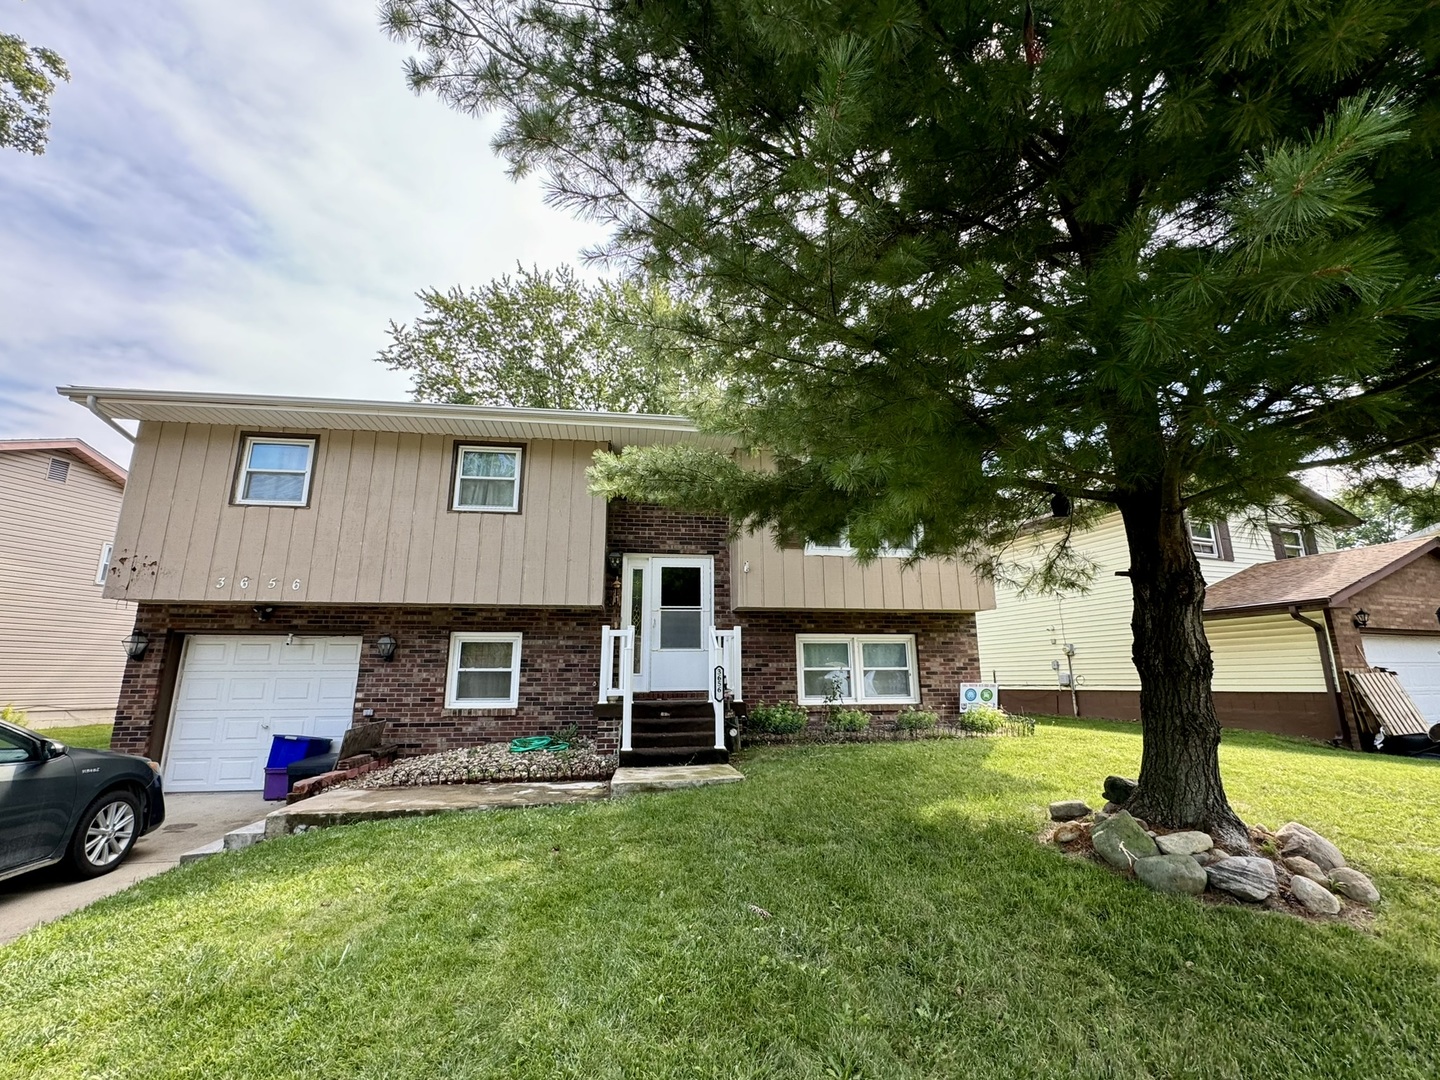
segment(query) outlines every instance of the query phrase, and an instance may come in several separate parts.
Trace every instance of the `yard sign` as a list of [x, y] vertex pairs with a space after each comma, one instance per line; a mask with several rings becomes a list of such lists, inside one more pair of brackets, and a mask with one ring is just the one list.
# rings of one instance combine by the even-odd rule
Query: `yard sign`
[[959, 711], [963, 713], [978, 705], [995, 706], [998, 702], [998, 684], [991, 682], [965, 682], [961, 684], [960, 693]]

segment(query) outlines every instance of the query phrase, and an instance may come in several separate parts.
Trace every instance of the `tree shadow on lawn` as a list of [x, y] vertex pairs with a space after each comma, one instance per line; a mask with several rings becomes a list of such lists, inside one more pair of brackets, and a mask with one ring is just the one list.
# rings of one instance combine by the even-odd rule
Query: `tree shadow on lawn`
[[1440, 982], [1436, 951], [1396, 917], [1396, 934], [1377, 936], [1155, 895], [1095, 865], [1074, 862], [1033, 842], [1043, 803], [1118, 752], [1112, 744], [1068, 748], [1040, 737], [769, 749], [744, 756], [746, 782], [580, 806], [395, 821], [308, 834], [162, 876], [0, 953], [0, 1057], [52, 1076], [98, 1071], [255, 1076], [757, 1077], [1150, 1076], [1433, 1075]]

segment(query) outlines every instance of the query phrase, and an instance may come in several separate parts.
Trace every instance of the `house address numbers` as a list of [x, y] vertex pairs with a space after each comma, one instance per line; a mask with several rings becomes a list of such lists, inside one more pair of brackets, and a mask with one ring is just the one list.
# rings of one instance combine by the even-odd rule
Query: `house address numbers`
[[[239, 578], [235, 583], [242, 592], [249, 589], [253, 579], [247, 575]], [[280, 587], [280, 578], [272, 577], [266, 581], [265, 586], [266, 590], [273, 590]], [[221, 576], [216, 579], [215, 589], [225, 589], [230, 582], [230, 578], [226, 576]], [[289, 582], [289, 590], [298, 592], [302, 586], [302, 579], [296, 578]]]

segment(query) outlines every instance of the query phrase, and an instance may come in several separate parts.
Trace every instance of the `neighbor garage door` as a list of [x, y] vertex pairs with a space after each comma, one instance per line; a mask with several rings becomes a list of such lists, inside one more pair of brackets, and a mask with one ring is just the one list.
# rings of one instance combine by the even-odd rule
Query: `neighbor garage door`
[[1365, 635], [1364, 640], [1366, 659], [1372, 667], [1382, 667], [1396, 672], [1398, 679], [1424, 718], [1431, 724], [1440, 722], [1440, 635]]
[[167, 791], [224, 791], [261, 789], [273, 734], [317, 735], [339, 740], [351, 725], [361, 645], [360, 637], [213, 636], [197, 635], [187, 638], [172, 716], [164, 772]]

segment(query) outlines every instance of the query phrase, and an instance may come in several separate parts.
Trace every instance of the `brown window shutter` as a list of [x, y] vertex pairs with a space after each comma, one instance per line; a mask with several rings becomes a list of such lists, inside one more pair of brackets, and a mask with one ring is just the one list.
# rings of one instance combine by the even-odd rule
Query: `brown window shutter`
[[1287, 557], [1280, 526], [1272, 524], [1269, 528], [1276, 560], [1283, 560]]
[[1232, 541], [1228, 521], [1221, 519], [1215, 522], [1215, 532], [1217, 544], [1217, 552], [1218, 558], [1224, 561], [1234, 561]]
[[775, 535], [777, 546], [783, 549], [796, 548], [805, 548], [805, 542], [803, 535], [797, 530], [783, 530], [777, 529]]
[[1318, 545], [1315, 530], [1311, 527], [1306, 527], [1302, 529], [1302, 539], [1304, 552], [1308, 555], [1318, 554]]

